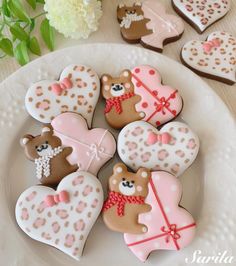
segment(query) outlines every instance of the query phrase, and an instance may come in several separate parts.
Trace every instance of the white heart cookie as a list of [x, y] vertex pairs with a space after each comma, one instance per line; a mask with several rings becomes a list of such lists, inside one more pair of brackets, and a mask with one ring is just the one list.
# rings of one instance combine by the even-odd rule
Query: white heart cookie
[[194, 161], [199, 151], [199, 140], [197, 136], [186, 124], [179, 122], [171, 122], [163, 126], [160, 131], [148, 123], [143, 121], [137, 121], [130, 124], [123, 128], [118, 137], [118, 152], [121, 159], [125, 164], [135, 171], [141, 167], [144, 167], [154, 171], [159, 170], [170, 172], [176, 176], [180, 176]]
[[80, 259], [87, 237], [101, 210], [103, 203], [103, 191], [100, 181], [94, 176], [88, 172], [80, 171], [69, 175], [62, 180], [58, 186], [57, 191], [51, 188], [43, 186], [33, 186], [24, 191], [20, 196], [17, 202], [15, 211], [17, 223], [24, 232], [30, 237], [41, 242], [55, 247], [77, 260]]
[[178, 13], [191, 25], [200, 33], [204, 32], [207, 28], [217, 21], [223, 17], [229, 12], [231, 3], [230, 0], [176, 0], [172, 0], [173, 6], [177, 13]]
[[43, 123], [50, 123], [53, 119], [53, 118], [62, 113], [70, 111], [81, 114], [87, 121], [90, 128], [91, 126], [93, 114], [100, 94], [100, 82], [97, 73], [89, 67], [81, 65], [70, 65], [62, 71], [59, 81], [49, 80], [44, 80], [33, 84], [27, 91], [25, 99], [25, 105], [28, 112], [35, 119]]
[[201, 41], [191, 41], [184, 45], [181, 54], [182, 60], [185, 65], [190, 68], [198, 74], [207, 77], [221, 81], [226, 83], [232, 85], [236, 82], [236, 38], [229, 33], [217, 31], [210, 34], [205, 42]]

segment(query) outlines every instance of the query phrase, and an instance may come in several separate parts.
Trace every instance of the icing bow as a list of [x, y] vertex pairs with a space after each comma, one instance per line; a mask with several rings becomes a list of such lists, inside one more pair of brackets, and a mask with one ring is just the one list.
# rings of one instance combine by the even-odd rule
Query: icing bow
[[126, 203], [133, 204], [144, 204], [144, 197], [138, 196], [129, 196], [123, 195], [117, 192], [111, 191], [110, 190], [108, 197], [103, 206], [103, 212], [107, 210], [115, 205], [117, 205], [117, 213], [120, 217], [124, 216], [124, 212], [125, 206]]
[[98, 146], [94, 143], [90, 145], [89, 150], [91, 150], [87, 152], [88, 157], [89, 156], [94, 155], [96, 159], [96, 160], [100, 161], [101, 157], [100, 159], [100, 154], [104, 153], [105, 150], [104, 147], [100, 147]]
[[148, 137], [147, 142], [148, 145], [152, 145], [157, 143], [158, 142], [165, 144], [169, 144], [171, 140], [171, 135], [167, 132], [165, 132], [161, 134], [157, 134], [153, 132], [151, 132]]
[[177, 232], [177, 225], [175, 224], [170, 224], [167, 229], [165, 226], [161, 227], [161, 231], [165, 233], [167, 233], [165, 241], [167, 242], [165, 243], [169, 243], [170, 236], [171, 237], [176, 240], [180, 238], [181, 237]]
[[211, 52], [212, 49], [215, 48], [220, 47], [221, 43], [221, 41], [219, 39], [215, 38], [216, 39], [213, 39], [210, 41], [205, 42], [203, 45], [204, 52], [208, 53]]
[[58, 193], [59, 194], [51, 195], [47, 195], [44, 200], [45, 203], [47, 207], [51, 207], [55, 205], [56, 205], [61, 202], [66, 203], [70, 202], [69, 201], [69, 193], [66, 191], [64, 190]]
[[73, 84], [71, 80], [67, 77], [65, 78], [61, 81], [57, 83], [52, 84], [51, 86], [52, 90], [56, 95], [60, 96], [64, 90], [71, 89], [73, 86]]

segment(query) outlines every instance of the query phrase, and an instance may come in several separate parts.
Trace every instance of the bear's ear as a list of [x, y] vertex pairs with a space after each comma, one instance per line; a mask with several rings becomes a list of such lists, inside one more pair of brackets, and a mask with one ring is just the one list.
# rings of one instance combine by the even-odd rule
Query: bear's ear
[[122, 163], [117, 163], [113, 168], [113, 174], [115, 174], [126, 173], [127, 171], [127, 167]]
[[141, 7], [142, 5], [142, 3], [141, 2], [137, 2], [133, 4], [133, 7], [137, 6], [135, 7]]
[[122, 71], [120, 75], [120, 77], [126, 78], [126, 79], [131, 81], [132, 75], [131, 71], [127, 69], [126, 69]]
[[109, 83], [109, 81], [113, 78], [108, 74], [104, 74], [103, 76], [102, 74], [101, 81], [103, 85], [104, 85], [108, 83]]
[[46, 126], [42, 128], [41, 135], [43, 135], [47, 134], [52, 135], [53, 133], [53, 131], [51, 127], [50, 126]]
[[150, 170], [146, 169], [148, 168], [139, 168], [139, 170], [137, 172], [138, 177], [140, 177], [144, 182], [148, 182], [149, 178], [150, 180], [151, 174]]
[[25, 135], [21, 138], [20, 143], [22, 147], [23, 147], [33, 139], [35, 138], [31, 135], [27, 134], [28, 135]]
[[125, 4], [123, 3], [121, 3], [119, 4], [117, 9], [121, 9], [121, 8], [125, 7]]

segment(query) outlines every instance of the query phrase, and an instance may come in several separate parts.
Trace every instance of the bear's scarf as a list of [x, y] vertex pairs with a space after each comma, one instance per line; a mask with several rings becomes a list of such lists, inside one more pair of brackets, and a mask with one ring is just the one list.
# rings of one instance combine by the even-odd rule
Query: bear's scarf
[[121, 104], [123, 100], [124, 101], [136, 95], [132, 92], [128, 93], [127, 93], [121, 96], [108, 99], [106, 101], [105, 114], [110, 112], [113, 106], [114, 106], [117, 113], [120, 114], [122, 113], [122, 108]]
[[38, 179], [42, 179], [44, 177], [42, 176], [49, 177], [51, 173], [50, 164], [50, 160], [56, 156], [63, 151], [63, 148], [60, 146], [55, 148], [46, 155], [40, 157], [36, 159], [35, 158], [36, 170], [36, 175]]
[[128, 14], [124, 17], [123, 18], [120, 24], [120, 27], [124, 27], [125, 29], [129, 29], [131, 25], [131, 23], [136, 21], [140, 21], [144, 19], [144, 16], [142, 15], [137, 15], [136, 13], [134, 14]]
[[138, 196], [129, 196], [123, 195], [117, 192], [111, 191], [110, 191], [107, 199], [104, 203], [103, 207], [103, 211], [105, 211], [114, 206], [115, 205], [117, 205], [117, 213], [119, 217], [124, 216], [124, 211], [125, 205], [126, 203], [133, 204], [144, 204], [144, 197]]

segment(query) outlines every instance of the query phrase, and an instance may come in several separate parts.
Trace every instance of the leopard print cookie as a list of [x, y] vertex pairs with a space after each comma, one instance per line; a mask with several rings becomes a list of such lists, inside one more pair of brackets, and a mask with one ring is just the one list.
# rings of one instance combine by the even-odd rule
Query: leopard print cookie
[[75, 112], [81, 114], [87, 121], [89, 127], [91, 127], [93, 114], [100, 94], [100, 82], [97, 73], [89, 67], [81, 65], [70, 65], [63, 70], [58, 81], [52, 80], [44, 80], [33, 84], [28, 90], [26, 94], [25, 101], [26, 109], [31, 116], [42, 123], [50, 123], [58, 115], [65, 112]]
[[229, 33], [217, 31], [210, 34], [206, 41], [191, 41], [184, 45], [183, 49], [182, 47], [181, 57], [184, 64], [198, 74], [202, 76], [214, 79], [232, 85], [236, 82], [236, 38]]

